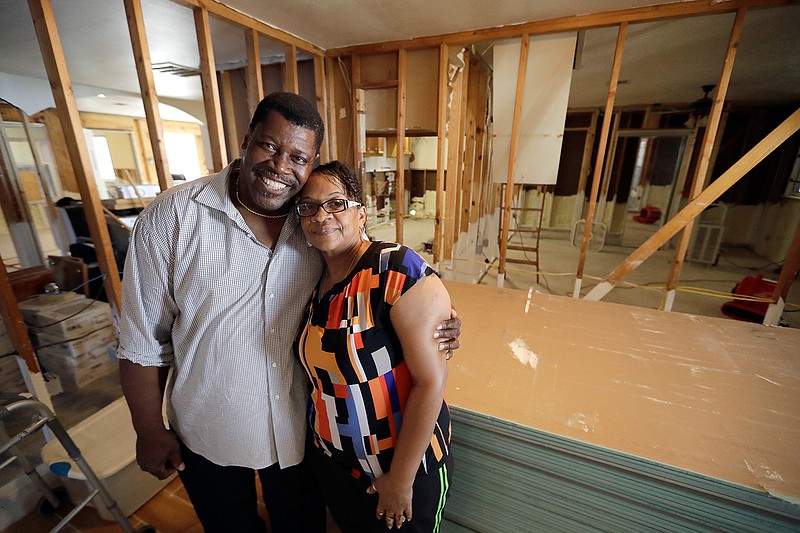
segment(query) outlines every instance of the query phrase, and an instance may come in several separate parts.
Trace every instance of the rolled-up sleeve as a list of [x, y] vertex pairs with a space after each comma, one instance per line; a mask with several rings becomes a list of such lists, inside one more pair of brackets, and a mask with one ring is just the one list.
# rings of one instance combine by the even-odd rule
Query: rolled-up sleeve
[[145, 209], [137, 220], [132, 232], [123, 275], [122, 290], [122, 314], [120, 322], [118, 357], [145, 366], [170, 366], [173, 360], [172, 327], [178, 312], [172, 289], [173, 254], [169, 242], [170, 238], [167, 221], [159, 219], [171, 212], [163, 206], [157, 210], [152, 204], [150, 209]]

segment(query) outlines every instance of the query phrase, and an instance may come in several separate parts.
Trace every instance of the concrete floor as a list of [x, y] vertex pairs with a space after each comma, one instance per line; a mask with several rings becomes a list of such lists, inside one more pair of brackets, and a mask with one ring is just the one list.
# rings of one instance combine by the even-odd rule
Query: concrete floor
[[[731, 300], [728, 295], [744, 277], [761, 274], [767, 279], [777, 280], [780, 265], [761, 257], [744, 247], [728, 247], [722, 246], [716, 266], [685, 262], [682, 270], [673, 308], [674, 312], [726, 318], [721, 309], [722, 304]], [[555, 295], [572, 296], [581, 248], [572, 246], [568, 232], [544, 231], [539, 246], [539, 279], [537, 284], [535, 267], [508, 263], [503, 287], [526, 291], [530, 289]], [[673, 249], [661, 249], [635, 270], [617, 287], [604, 297], [604, 301], [655, 309], [659, 309], [673, 254]], [[585, 295], [596, 284], [603, 279], [657, 228], [653, 226], [642, 227], [629, 226], [624, 237], [625, 246], [605, 245], [602, 250], [587, 252], [581, 294]], [[441, 264], [439, 268], [443, 278], [475, 281], [486, 270], [479, 283], [497, 286], [498, 271], [496, 258], [474, 257]], [[433, 238], [433, 219], [404, 219], [404, 243], [421, 253], [427, 260], [432, 261], [432, 255], [424, 253], [422, 243]], [[789, 294], [787, 307], [782, 316], [782, 325], [796, 328], [800, 327], [800, 281], [795, 280]], [[371, 238], [396, 241], [394, 222], [367, 228]], [[510, 251], [508, 257], [524, 258], [522, 252]], [[532, 238], [527, 238], [525, 245], [532, 246]], [[511, 243], [520, 244], [519, 238], [514, 238]], [[487, 259], [492, 265], [486, 271]], [[713, 296], [710, 291], [724, 293]]]

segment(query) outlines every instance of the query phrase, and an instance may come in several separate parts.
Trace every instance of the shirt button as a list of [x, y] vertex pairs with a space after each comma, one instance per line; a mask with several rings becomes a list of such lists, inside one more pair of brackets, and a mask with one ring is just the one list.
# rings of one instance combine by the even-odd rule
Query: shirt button
[[270, 333], [275, 333], [275, 329], [273, 328], [271, 328], [270, 331]]
[[270, 293], [269, 297], [272, 298], [274, 298], [275, 294], [274, 296], [274, 293]]
[[272, 365], [273, 368], [276, 368], [277, 367], [277, 363], [273, 362]]
[[275, 399], [277, 400], [281, 398], [280, 397], [279, 395], [275, 395]]

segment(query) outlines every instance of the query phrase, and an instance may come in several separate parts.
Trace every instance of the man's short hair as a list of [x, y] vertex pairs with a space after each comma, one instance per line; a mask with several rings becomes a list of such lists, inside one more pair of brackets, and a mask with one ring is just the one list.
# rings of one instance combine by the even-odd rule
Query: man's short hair
[[324, 122], [314, 105], [304, 98], [294, 93], [284, 92], [273, 92], [260, 101], [255, 111], [248, 129], [252, 132], [258, 124], [266, 119], [270, 111], [276, 111], [292, 124], [311, 130], [315, 133], [315, 149], [318, 153], [324, 138]]

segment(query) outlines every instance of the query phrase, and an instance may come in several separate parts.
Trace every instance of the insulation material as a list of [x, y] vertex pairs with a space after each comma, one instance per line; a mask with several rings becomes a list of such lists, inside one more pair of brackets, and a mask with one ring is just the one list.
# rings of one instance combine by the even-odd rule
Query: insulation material
[[[530, 184], [556, 184], [559, 161], [571, 81], [573, 61], [577, 37], [577, 33], [563, 33], [554, 35], [532, 36], [530, 40], [520, 123], [518, 147], [516, 159], [514, 182]], [[511, 136], [518, 75], [521, 43], [519, 38], [496, 43], [494, 47], [493, 95], [494, 147], [492, 166], [494, 182], [507, 183]]]
[[[800, 368], [797, 357], [800, 331], [748, 323], [446, 281], [446, 285], [463, 322], [461, 347], [450, 362], [446, 397], [454, 412], [454, 448], [459, 468], [451, 513], [479, 516], [470, 506], [485, 505], [497, 513], [509, 504], [508, 528], [484, 529], [472, 523], [473, 530], [578, 531], [710, 530], [775, 531], [800, 529], [800, 456], [796, 453], [800, 435]], [[532, 520], [549, 512], [560, 522], [519, 529], [512, 522], [529, 513]], [[599, 524], [596, 513], [615, 506], [617, 526]], [[566, 492], [547, 501], [540, 499], [560, 488]], [[514, 475], [493, 486], [488, 477]], [[630, 504], [642, 500], [642, 509]]]

